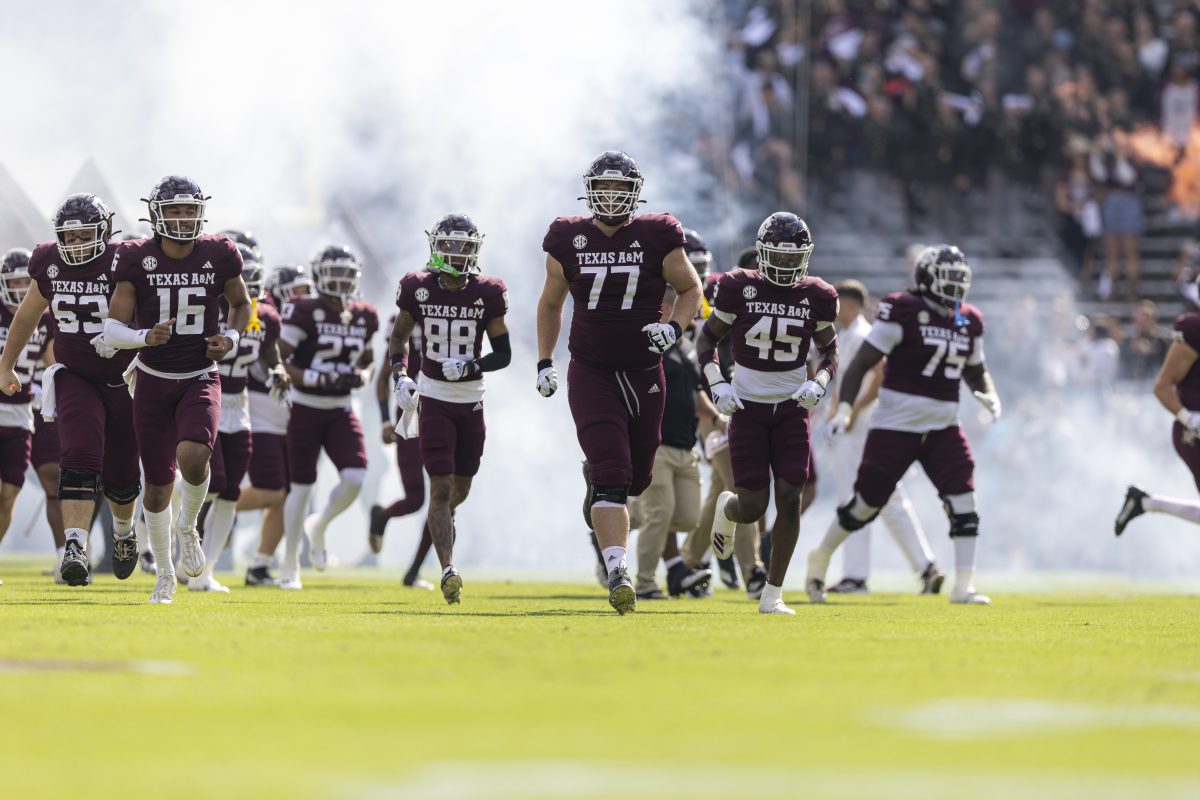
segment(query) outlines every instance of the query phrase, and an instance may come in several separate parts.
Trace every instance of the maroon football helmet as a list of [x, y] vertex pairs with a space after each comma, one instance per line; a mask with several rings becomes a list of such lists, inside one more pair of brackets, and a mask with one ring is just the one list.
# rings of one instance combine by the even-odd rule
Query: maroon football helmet
[[301, 264], [278, 266], [274, 268], [266, 282], [265, 288], [269, 292], [280, 307], [293, 298], [312, 294], [313, 284], [308, 268]]
[[[612, 225], [622, 225], [631, 217], [640, 201], [639, 197], [643, 179], [640, 169], [632, 157], [622, 151], [605, 151], [593, 160], [583, 176], [585, 187], [585, 199], [589, 208], [601, 223]], [[618, 181], [624, 185], [621, 189], [597, 188], [600, 183]]]
[[251, 298], [259, 298], [262, 293], [264, 281], [264, 272], [262, 262], [258, 253], [250, 247], [240, 243], [236, 245], [243, 262], [243, 268], [242, 277]]
[[807, 275], [809, 261], [814, 244], [811, 232], [805, 222], [795, 214], [788, 212], [776, 212], [765, 219], [758, 230], [755, 247], [758, 266], [765, 279], [777, 285], [787, 287], [793, 286]]
[[699, 233], [693, 229], [685, 229], [684, 233], [686, 242], [684, 247], [685, 253], [696, 271], [702, 283], [710, 271], [713, 255]]
[[11, 308], [15, 308], [20, 305], [28, 291], [30, 283], [30, 277], [28, 269], [32, 252], [23, 248], [14, 248], [7, 251], [0, 260], [0, 302]]
[[343, 301], [358, 296], [362, 272], [359, 260], [349, 247], [342, 245], [328, 245], [319, 252], [311, 261], [316, 290], [320, 293], [339, 298]]
[[[98, 196], [87, 193], [78, 193], [66, 198], [54, 215], [53, 221], [59, 253], [65, 264], [75, 266], [82, 265], [103, 254], [113, 233], [112, 226], [113, 214]], [[67, 234], [89, 233], [93, 235], [86, 241], [68, 244], [66, 240]]]
[[256, 236], [250, 231], [239, 229], [228, 229], [220, 231], [220, 234], [228, 237], [237, 244], [246, 246], [261, 257], [261, 250], [259, 242]]
[[922, 294], [947, 307], [953, 308], [965, 300], [971, 285], [972, 271], [964, 253], [956, 246], [948, 244], [937, 244], [925, 248], [916, 258], [914, 269], [915, 292]]
[[[196, 182], [186, 176], [170, 175], [161, 179], [155, 186], [148, 198], [141, 198], [148, 206], [150, 219], [138, 221], [149, 221], [155, 235], [168, 239], [181, 242], [193, 241], [201, 236], [205, 221], [204, 216], [207, 201], [211, 197], [205, 196]], [[177, 207], [194, 207], [194, 214], [190, 216], [166, 216], [167, 209]]]
[[430, 231], [426, 231], [431, 253], [428, 268], [456, 278], [471, 274], [478, 274], [480, 270], [478, 263], [479, 253], [482, 245], [483, 235], [470, 217], [464, 214], [448, 214], [439, 219]]

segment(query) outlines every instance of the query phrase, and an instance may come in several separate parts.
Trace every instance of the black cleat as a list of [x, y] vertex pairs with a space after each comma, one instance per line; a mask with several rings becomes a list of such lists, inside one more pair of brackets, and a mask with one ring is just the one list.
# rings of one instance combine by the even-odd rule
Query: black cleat
[[274, 586], [278, 585], [278, 581], [271, 573], [268, 566], [248, 567], [245, 577], [245, 585], [250, 587], [259, 586]]
[[593, 486], [591, 476], [591, 470], [588, 462], [585, 459], [582, 463], [582, 472], [586, 486], [582, 509], [583, 516], [586, 525], [589, 530], [594, 530], [591, 511], [593, 496]]
[[867, 594], [869, 593], [865, 579], [860, 579], [845, 577], [835, 585], [825, 590], [830, 593], [845, 594]]
[[934, 562], [931, 562], [922, 573], [920, 577], [922, 584], [922, 589], [920, 594], [940, 594], [941, 589], [945, 579], [945, 575]]
[[612, 572], [608, 584], [610, 592], [609, 601], [611, 606], [621, 615], [634, 611], [636, 607], [637, 598], [626, 567], [620, 566]]
[[680, 562], [668, 569], [667, 576], [668, 591], [672, 597], [677, 597], [687, 593], [691, 593], [698, 597], [693, 590], [705, 588], [710, 582], [712, 574], [710, 569], [693, 569]]
[[60, 571], [61, 576], [68, 585], [75, 586], [82, 586], [90, 583], [89, 567], [86, 555], [81, 545], [75, 539], [69, 539], [66, 543]]
[[759, 600], [767, 582], [768, 578], [766, 571], [760, 567], [755, 567], [747, 581], [747, 595], [749, 600]]
[[117, 538], [114, 534], [110, 541], [110, 548], [112, 555], [112, 570], [115, 577], [120, 580], [125, 580], [136, 570], [139, 559], [136, 538], [131, 531], [125, 538]]
[[382, 549], [383, 539], [384, 533], [388, 519], [386, 515], [385, 510], [381, 505], [376, 504], [371, 506], [369, 517], [369, 529], [368, 542], [370, 551], [375, 554], [379, 554]]
[[669, 600], [670, 596], [663, 592], [659, 587], [655, 587], [654, 589], [649, 591], [639, 592], [636, 594], [637, 600]]
[[739, 582], [736, 565], [733, 557], [723, 559], [717, 559], [718, 571], [721, 582], [728, 588], [734, 590], [739, 589]]
[[1128, 523], [1133, 519], [1145, 513], [1143, 502], [1149, 494], [1133, 485], [1128, 487], [1124, 503], [1116, 518], [1114, 528], [1116, 536], [1121, 536]]

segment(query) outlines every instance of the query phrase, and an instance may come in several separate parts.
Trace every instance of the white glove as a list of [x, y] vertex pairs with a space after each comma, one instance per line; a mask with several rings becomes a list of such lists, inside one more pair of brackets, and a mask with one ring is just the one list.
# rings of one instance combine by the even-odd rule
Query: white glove
[[1200, 434], [1200, 411], [1191, 411], [1186, 408], [1183, 408], [1177, 413], [1176, 418], [1185, 428], [1185, 434], [1194, 438]]
[[986, 392], [974, 391], [974, 396], [989, 413], [995, 422], [1000, 418], [1002, 409], [999, 396], [993, 392]]
[[657, 353], [663, 353], [676, 343], [678, 334], [674, 326], [668, 323], [652, 323], [643, 327], [642, 331], [646, 332], [650, 342], [649, 351]]
[[849, 427], [850, 420], [852, 415], [852, 405], [848, 402], [843, 401], [839, 403], [833, 415], [830, 419], [828, 425], [829, 433], [834, 436], [844, 433]]
[[448, 381], [459, 381], [466, 373], [469, 362], [462, 360], [453, 358], [449, 358], [442, 361], [441, 365], [444, 377]]
[[292, 405], [289, 392], [290, 386], [290, 381], [284, 367], [280, 364], [273, 368], [268, 374], [265, 382], [268, 387], [269, 395], [278, 403], [290, 409]]
[[111, 358], [119, 351], [112, 347], [106, 342], [104, 334], [102, 333], [88, 340], [100, 357], [105, 358]]
[[811, 410], [816, 407], [820, 400], [824, 397], [826, 390], [821, 384], [814, 380], [807, 380], [800, 387], [791, 397], [798, 402], [799, 405], [807, 410]]
[[731, 415], [738, 409], [744, 409], [743, 403], [730, 383], [723, 381], [711, 386], [711, 392], [714, 404], [719, 412], [724, 415]]
[[536, 384], [537, 391], [544, 397], [550, 397], [555, 393], [558, 387], [558, 380], [555, 368], [551, 365], [544, 368], [538, 372]]
[[406, 375], [401, 375], [394, 388], [393, 394], [398, 407], [404, 412], [410, 411], [415, 406], [416, 402], [415, 394], [417, 390], [417, 383]]

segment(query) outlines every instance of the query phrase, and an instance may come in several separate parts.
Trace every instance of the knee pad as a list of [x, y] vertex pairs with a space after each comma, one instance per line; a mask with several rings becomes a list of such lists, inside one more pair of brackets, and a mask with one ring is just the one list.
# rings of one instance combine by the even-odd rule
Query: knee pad
[[80, 500], [94, 502], [100, 491], [101, 485], [98, 475], [84, 470], [70, 469], [62, 469], [59, 474], [58, 495], [60, 500]]
[[592, 484], [591, 504], [593, 508], [597, 506], [604, 507], [625, 506], [628, 501], [630, 485], [620, 485], [616, 486]]
[[860, 497], [856, 494], [837, 509], [839, 523], [843, 529], [851, 532], [859, 530], [872, 522], [879, 514], [881, 508], [862, 505]]
[[978, 536], [979, 517], [975, 511], [963, 514], [950, 514], [950, 530], [949, 535], [951, 538], [962, 537], [974, 537]]
[[360, 487], [364, 484], [367, 473], [366, 468], [348, 468], [340, 471], [340, 478], [345, 484]]
[[106, 486], [103, 487], [104, 495], [111, 501], [120, 505], [124, 505], [135, 501], [141, 492], [142, 487], [139, 481], [131, 486], [122, 488]]

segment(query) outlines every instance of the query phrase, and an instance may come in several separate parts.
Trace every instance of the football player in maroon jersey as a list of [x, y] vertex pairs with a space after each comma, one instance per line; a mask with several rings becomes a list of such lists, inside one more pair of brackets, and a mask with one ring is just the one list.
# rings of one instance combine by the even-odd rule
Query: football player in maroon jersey
[[[421, 459], [430, 477], [430, 497], [427, 523], [442, 569], [441, 588], [447, 603], [459, 603], [463, 581], [453, 562], [455, 537], [454, 511], [466, 498], [479, 468], [486, 437], [484, 414], [484, 373], [506, 368], [512, 358], [505, 318], [508, 308], [508, 293], [502, 280], [480, 274], [478, 262], [483, 236], [473, 221], [464, 214], [444, 215], [427, 234], [430, 250], [428, 270], [406, 274], [400, 281], [395, 302], [399, 310], [391, 335], [389, 350], [393, 373], [397, 373], [396, 400], [402, 411], [411, 411], [419, 391], [418, 423]], [[405, 352], [412, 333], [419, 323], [422, 333], [421, 371], [415, 383], [406, 373]], [[484, 356], [481, 345], [486, 332], [492, 352]]]
[[[312, 261], [316, 296], [294, 298], [283, 305], [280, 351], [292, 383], [292, 410], [287, 435], [290, 487], [285, 503], [285, 551], [281, 568], [280, 589], [302, 590], [299, 567], [300, 537], [308, 536], [312, 566], [320, 571], [327, 566], [325, 535], [330, 522], [349, 508], [360, 493], [367, 469], [367, 457], [361, 424], [351, 405], [351, 393], [368, 382], [373, 363], [372, 338], [378, 329], [378, 313], [374, 305], [358, 298], [362, 269], [356, 255], [346, 246], [334, 245], [323, 248]], [[339, 479], [322, 510], [306, 518], [322, 450], [327, 454], [339, 472]]]
[[[1200, 490], [1200, 311], [1191, 311], [1180, 315], [1174, 322], [1173, 339], [1154, 384], [1154, 395], [1175, 420], [1172, 427], [1172, 438], [1175, 451], [1191, 472], [1196, 485]], [[1130, 486], [1115, 522], [1115, 534], [1120, 537], [1130, 521], [1146, 512], [1165, 513], [1200, 525], [1200, 501], [1151, 494], [1136, 486]]]
[[[773, 484], [777, 515], [772, 531], [772, 551], [766, 583], [758, 600], [761, 614], [794, 614], [782, 601], [782, 585], [798, 538], [803, 491], [810, 478], [811, 444], [809, 412], [818, 404], [839, 363], [834, 323], [837, 313], [837, 293], [831, 285], [807, 272], [814, 241], [806, 223], [791, 212], [776, 212], [763, 221], [756, 236], [757, 270], [735, 269], [721, 276], [716, 287], [714, 309], [700, 334], [700, 358], [718, 411], [732, 416], [727, 434], [735, 491], [725, 491], [718, 497], [713, 522], [713, 550], [718, 559], [732, 556], [737, 525], [757, 522], [767, 510]], [[717, 348], [720, 341], [732, 333], [734, 369], [732, 384], [726, 380], [718, 362]], [[810, 379], [806, 356], [814, 343], [822, 360]]]
[[[559, 380], [552, 361], [561, 330], [563, 305], [569, 293], [574, 303], [569, 343], [568, 399], [580, 444], [589, 465], [592, 483], [590, 498], [594, 528], [608, 570], [609, 602], [621, 615], [636, 608], [636, 596], [626, 563], [629, 528], [628, 497], [640, 495], [650, 483], [652, 466], [659, 443], [665, 384], [661, 359], [698, 312], [701, 296], [699, 279], [685, 252], [686, 240], [682, 224], [665, 212], [635, 215], [644, 178], [636, 162], [624, 152], [606, 151], [594, 160], [583, 175], [586, 201], [592, 216], [563, 216], [552, 222], [543, 240], [547, 275], [537, 309], [538, 369], [536, 388], [546, 398], [556, 392]], [[662, 322], [661, 303], [668, 283], [679, 294], [669, 321]]]
[[806, 589], [811, 602], [825, 602], [825, 578], [832, 552], [851, 534], [875, 519], [909, 466], [918, 461], [939, 493], [949, 518], [956, 563], [955, 583], [950, 602], [987, 605], [990, 598], [974, 590], [975, 554], [979, 523], [974, 492], [974, 461], [957, 416], [960, 384], [964, 380], [979, 401], [998, 420], [1002, 406], [984, 360], [982, 312], [965, 302], [971, 283], [971, 269], [961, 249], [941, 243], [925, 248], [916, 259], [912, 288], [885, 296], [878, 304], [874, 325], [843, 375], [839, 405], [830, 423], [836, 429], [845, 429], [866, 373], [886, 356], [883, 379], [852, 496], [843, 503], [820, 545], [810, 553]]
[[34, 247], [28, 270], [33, 281], [12, 322], [0, 364], [0, 390], [9, 395], [22, 388], [13, 368], [48, 307], [55, 320], [55, 358], [60, 366], [46, 372], [52, 378], [43, 388], [43, 418], [57, 419], [61, 450], [58, 495], [62, 506], [66, 540], [60, 566], [60, 577], [70, 585], [86, 585], [91, 580], [85, 541], [101, 491], [108, 499], [114, 520], [112, 549], [114, 574], [120, 579], [127, 578], [137, 566], [138, 554], [133, 529], [134, 504], [141, 491], [131, 398], [121, 376], [133, 354], [116, 352], [104, 342], [103, 327], [115, 285], [110, 275], [117, 248], [113, 239], [112, 214], [101, 199], [92, 194], [76, 194], [66, 198], [54, 215], [55, 240]]
[[[154, 237], [121, 244], [114, 259], [113, 272], [117, 285], [104, 329], [106, 343], [115, 349], [138, 349], [126, 373], [134, 396], [134, 419], [146, 482], [144, 512], [158, 577], [150, 603], [172, 603], [177, 579], [170, 556], [172, 528], [170, 506], [177, 466], [183, 478], [181, 504], [174, 530], [180, 542], [183, 569], [189, 577], [200, 576], [206, 563], [195, 524], [211, 483], [210, 459], [217, 441], [221, 402], [217, 363], [238, 346], [250, 316], [250, 300], [242, 276], [242, 260], [235, 243], [223, 235], [204, 235], [204, 213], [208, 199], [196, 182], [184, 176], [170, 175], [161, 179], [146, 199]], [[229, 306], [225, 331], [219, 330], [222, 300]]]

